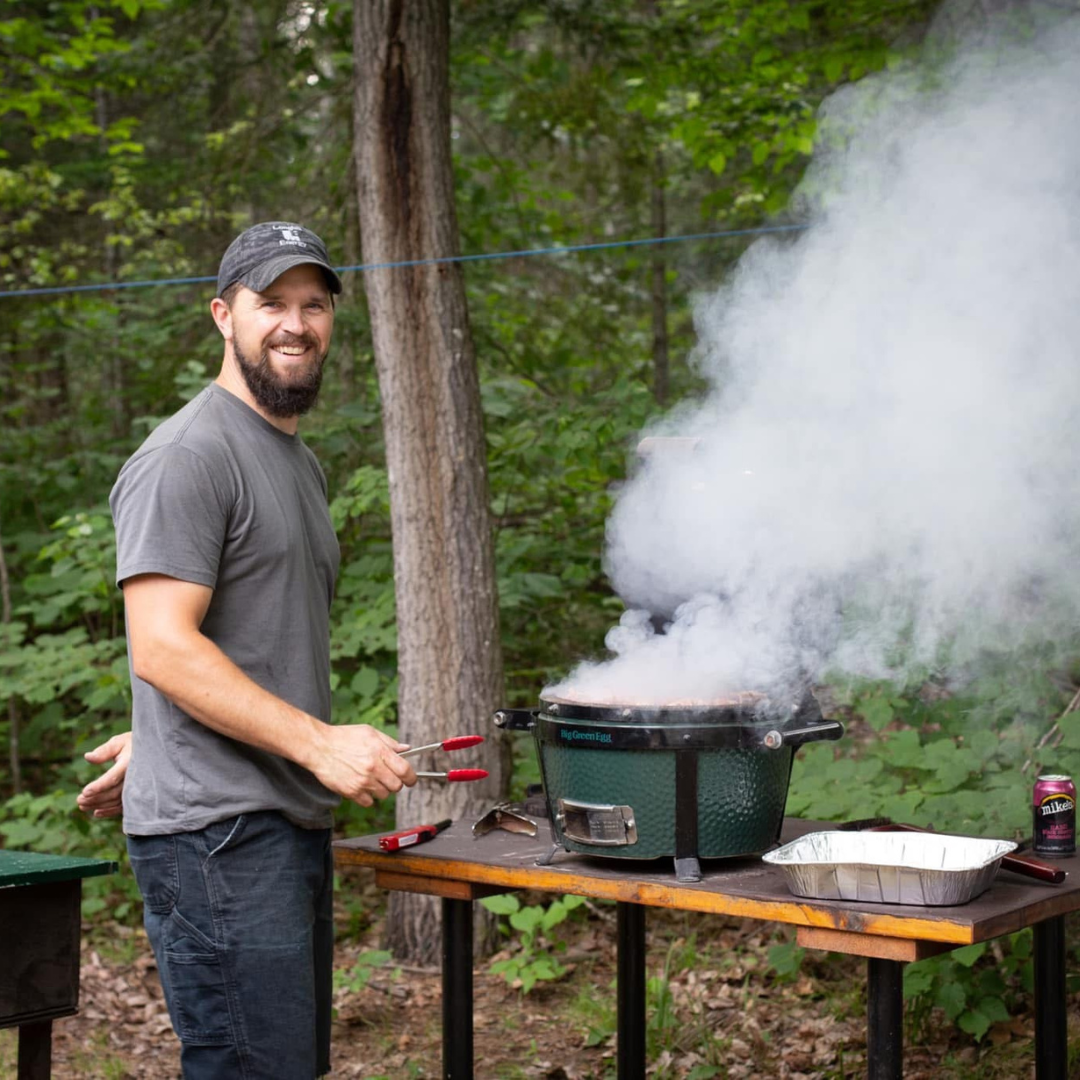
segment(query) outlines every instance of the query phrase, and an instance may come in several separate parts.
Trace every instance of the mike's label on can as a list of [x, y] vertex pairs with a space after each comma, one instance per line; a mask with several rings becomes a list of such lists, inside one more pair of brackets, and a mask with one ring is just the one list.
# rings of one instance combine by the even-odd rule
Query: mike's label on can
[[1076, 850], [1076, 788], [1071, 778], [1065, 775], [1050, 774], [1038, 777], [1033, 792], [1033, 850], [1041, 855], [1060, 856], [1073, 855]]

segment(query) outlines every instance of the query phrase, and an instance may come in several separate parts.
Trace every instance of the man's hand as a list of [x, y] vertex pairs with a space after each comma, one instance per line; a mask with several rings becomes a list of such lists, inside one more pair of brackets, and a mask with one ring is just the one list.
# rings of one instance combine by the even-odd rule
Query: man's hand
[[398, 742], [385, 733], [369, 725], [325, 726], [321, 733], [320, 746], [308, 767], [327, 788], [365, 807], [373, 805], [374, 800], [386, 797], [416, 783], [416, 775], [408, 761], [398, 756], [398, 751], [408, 749], [407, 744]]
[[93, 764], [103, 764], [110, 761], [115, 762], [103, 775], [86, 785], [77, 798], [77, 805], [84, 812], [98, 818], [119, 817], [122, 812], [122, 789], [131, 754], [131, 732], [126, 732], [112, 737], [105, 743], [84, 754], [85, 758]]

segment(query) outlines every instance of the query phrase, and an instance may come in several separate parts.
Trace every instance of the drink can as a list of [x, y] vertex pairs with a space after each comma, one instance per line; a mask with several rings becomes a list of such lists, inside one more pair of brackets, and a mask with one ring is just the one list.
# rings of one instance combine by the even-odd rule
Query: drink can
[[1049, 774], [1038, 777], [1033, 793], [1033, 851], [1041, 855], [1058, 856], [1074, 855], [1076, 848], [1076, 787], [1070, 777], [1058, 774]]

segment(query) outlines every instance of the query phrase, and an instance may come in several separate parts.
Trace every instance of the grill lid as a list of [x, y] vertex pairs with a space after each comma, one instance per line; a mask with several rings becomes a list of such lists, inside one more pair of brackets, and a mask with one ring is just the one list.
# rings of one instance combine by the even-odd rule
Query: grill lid
[[534, 732], [539, 744], [551, 743], [597, 749], [669, 749], [685, 751], [726, 747], [777, 749], [797, 746], [809, 741], [841, 738], [844, 726], [835, 720], [825, 720], [813, 695], [808, 689], [800, 700], [777, 706], [766, 695], [756, 692], [744, 692], [708, 703], [677, 702], [644, 706], [584, 702], [550, 694], [542, 696], [539, 709], [500, 709], [493, 718], [499, 728]]
[[610, 701], [582, 700], [563, 694], [558, 695], [542, 694], [540, 713], [553, 717], [622, 724], [740, 725], [765, 723], [770, 724], [796, 719], [802, 721], [820, 719], [820, 710], [812, 696], [807, 695], [802, 702], [774, 703], [762, 692], [744, 691], [711, 701], [689, 700], [642, 704]]

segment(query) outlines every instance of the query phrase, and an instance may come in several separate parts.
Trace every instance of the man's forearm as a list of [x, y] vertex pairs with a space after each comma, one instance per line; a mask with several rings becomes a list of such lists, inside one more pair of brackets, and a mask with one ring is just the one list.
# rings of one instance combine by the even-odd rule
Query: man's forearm
[[238, 667], [218, 646], [198, 630], [177, 631], [174, 640], [156, 642], [134, 651], [136, 676], [147, 682], [190, 716], [216, 732], [295, 762], [314, 772], [319, 758], [327, 753], [326, 725], [308, 713], [294, 707], [260, 686]]
[[417, 781], [411, 765], [396, 753], [405, 746], [369, 725], [333, 727], [296, 708], [259, 686], [200, 631], [187, 631], [168, 636], [148, 649], [133, 650], [141, 659], [135, 666], [136, 673], [196, 720], [219, 733], [293, 761], [312, 772], [327, 788], [365, 807]]
[[417, 780], [411, 766], [396, 754], [404, 745], [369, 725], [334, 727], [287, 703], [256, 683], [200, 630], [212, 596], [210, 588], [159, 575], [141, 575], [125, 581], [128, 636], [133, 672], [197, 721], [226, 736], [290, 760], [309, 770], [329, 789], [365, 806]]

